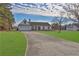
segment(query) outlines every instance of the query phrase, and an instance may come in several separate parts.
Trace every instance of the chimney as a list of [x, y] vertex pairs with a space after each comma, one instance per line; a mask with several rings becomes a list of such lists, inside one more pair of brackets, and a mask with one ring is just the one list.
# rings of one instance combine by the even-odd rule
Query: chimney
[[29, 19], [29, 22], [31, 22], [31, 19]]
[[24, 22], [25, 25], [27, 21], [27, 20], [24, 19], [23, 23]]

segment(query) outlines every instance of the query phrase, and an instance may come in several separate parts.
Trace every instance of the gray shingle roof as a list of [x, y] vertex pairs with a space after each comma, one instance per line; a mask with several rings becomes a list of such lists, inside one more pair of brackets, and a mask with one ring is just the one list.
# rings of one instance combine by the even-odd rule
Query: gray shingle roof
[[41, 25], [46, 26], [50, 26], [50, 24], [46, 22], [30, 22], [31, 25]]
[[27, 22], [27, 20], [25, 24], [25, 20], [24, 20], [18, 25], [25, 25], [23, 26], [28, 25], [38, 25], [45, 26], [49, 26], [51, 25], [47, 22]]

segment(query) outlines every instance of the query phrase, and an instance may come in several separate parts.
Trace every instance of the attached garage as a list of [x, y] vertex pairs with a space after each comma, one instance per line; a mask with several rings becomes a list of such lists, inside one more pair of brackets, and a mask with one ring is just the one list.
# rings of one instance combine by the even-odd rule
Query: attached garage
[[28, 20], [23, 20], [18, 26], [18, 30], [21, 31], [28, 31], [32, 30], [32, 28], [30, 24], [28, 24], [30, 23], [26, 21]]

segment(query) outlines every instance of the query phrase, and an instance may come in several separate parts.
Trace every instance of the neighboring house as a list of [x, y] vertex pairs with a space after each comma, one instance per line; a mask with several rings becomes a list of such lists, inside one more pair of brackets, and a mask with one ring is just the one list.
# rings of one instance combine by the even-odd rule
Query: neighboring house
[[52, 30], [51, 25], [49, 23], [45, 22], [32, 22], [29, 20], [30, 21], [24, 20], [18, 25], [18, 30], [21, 31], [25, 31], [38, 30]]
[[77, 24], [70, 24], [72, 25], [67, 25], [66, 27], [66, 31], [67, 30], [79, 31], [79, 25]]

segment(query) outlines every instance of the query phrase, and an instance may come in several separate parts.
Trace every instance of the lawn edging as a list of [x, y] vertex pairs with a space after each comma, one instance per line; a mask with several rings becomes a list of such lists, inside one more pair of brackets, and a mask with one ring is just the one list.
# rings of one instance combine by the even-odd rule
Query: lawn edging
[[27, 56], [28, 48], [28, 35], [27, 37], [26, 33], [23, 33], [26, 39], [26, 47], [25, 52], [25, 56]]

